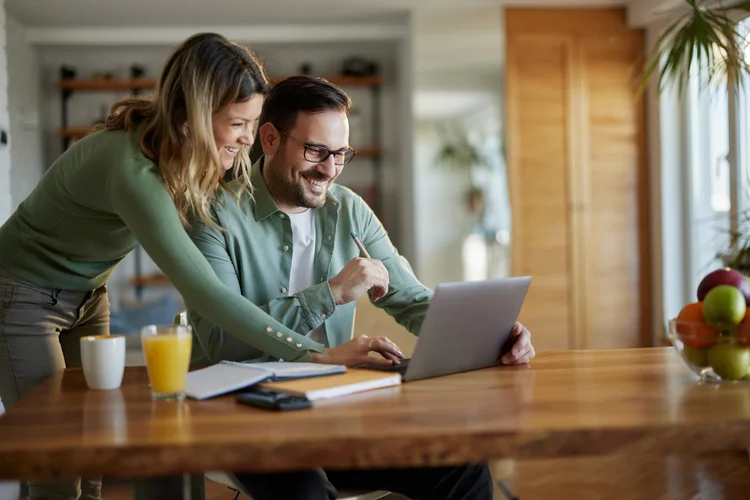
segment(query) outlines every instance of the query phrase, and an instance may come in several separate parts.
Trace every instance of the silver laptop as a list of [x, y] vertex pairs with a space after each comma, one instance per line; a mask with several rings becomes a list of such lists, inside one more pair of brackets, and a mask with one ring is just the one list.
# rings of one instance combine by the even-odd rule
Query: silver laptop
[[401, 373], [404, 381], [410, 381], [484, 368], [497, 364], [501, 349], [509, 344], [510, 334], [518, 316], [531, 282], [531, 276], [479, 281], [438, 284], [425, 317], [412, 358], [403, 361], [399, 364], [385, 367], [367, 366], [376, 369]]

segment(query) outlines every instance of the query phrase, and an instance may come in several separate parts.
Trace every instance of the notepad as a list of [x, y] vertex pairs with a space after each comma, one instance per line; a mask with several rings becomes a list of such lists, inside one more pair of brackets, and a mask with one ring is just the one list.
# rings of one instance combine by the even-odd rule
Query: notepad
[[370, 370], [351, 368], [344, 373], [323, 377], [300, 380], [293, 380], [266, 382], [259, 384], [261, 388], [283, 391], [298, 395], [303, 395], [312, 401], [342, 396], [375, 389], [399, 385], [401, 381], [401, 375], [397, 373], [388, 373]]
[[327, 376], [345, 373], [348, 369], [342, 365], [299, 362], [250, 362], [246, 363], [238, 362], [222, 361], [211, 366], [189, 372], [186, 381], [186, 396], [198, 400], [207, 399], [248, 387], [266, 381], [279, 381]]

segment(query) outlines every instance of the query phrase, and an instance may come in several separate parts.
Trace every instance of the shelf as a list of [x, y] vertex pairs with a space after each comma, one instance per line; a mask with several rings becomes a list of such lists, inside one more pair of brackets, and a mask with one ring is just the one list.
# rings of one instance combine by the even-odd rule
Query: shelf
[[368, 148], [353, 148], [357, 150], [356, 158], [378, 158], [383, 156], [383, 150], [380, 148], [376, 148], [370, 147]]
[[79, 139], [87, 135], [93, 131], [93, 127], [70, 127], [58, 129], [57, 134], [59, 137], [63, 137]]
[[[78, 139], [87, 135], [93, 131], [92, 127], [70, 127], [58, 129], [57, 134], [60, 137], [65, 137], [73, 139]], [[369, 147], [357, 148], [357, 154], [354, 158], [377, 158], [383, 156], [383, 151], [381, 148]]]
[[171, 285], [171, 282], [168, 277], [162, 274], [155, 274], [153, 275], [149, 275], [135, 276], [130, 280], [132, 285], [141, 286], [164, 285]]
[[[146, 78], [142, 79], [124, 79], [96, 80], [78, 79], [58, 80], [57, 87], [62, 90], [75, 91], [116, 91], [147, 90], [155, 88], [157, 80], [153, 78]], [[328, 75], [322, 77], [331, 82], [340, 86], [353, 86], [370, 87], [382, 84], [382, 79], [381, 75], [363, 76]], [[284, 76], [270, 77], [271, 82], [275, 83], [285, 78]]]
[[123, 91], [147, 89], [153, 89], [156, 85], [156, 79], [150, 78], [142, 79], [124, 79], [94, 80], [78, 79], [58, 80], [57, 85], [58, 89], [73, 91]]
[[[312, 75], [315, 76], [319, 76], [336, 85], [341, 86], [351, 86], [370, 87], [380, 85], [382, 84], [382, 78], [380, 75], [364, 76], [331, 75], [330, 75]], [[277, 76], [269, 77], [270, 83], [275, 83], [288, 77], [293, 75], [288, 75], [286, 76]]]

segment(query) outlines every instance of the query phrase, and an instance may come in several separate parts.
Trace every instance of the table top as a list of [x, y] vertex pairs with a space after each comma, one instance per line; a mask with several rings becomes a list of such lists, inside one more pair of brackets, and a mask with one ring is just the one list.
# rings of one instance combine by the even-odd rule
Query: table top
[[206, 401], [152, 402], [144, 368], [127, 368], [122, 387], [113, 391], [87, 391], [81, 370], [59, 371], [0, 418], [0, 478], [56, 478], [85, 473], [132, 477], [212, 470], [278, 471], [321, 467], [349, 469], [394, 466], [437, 466], [503, 458], [554, 457], [613, 453], [628, 454], [659, 454], [738, 449], [750, 446], [750, 383], [724, 384], [700, 384], [671, 348], [552, 352], [540, 354], [529, 366], [491, 368], [420, 381], [318, 402], [313, 409], [278, 413], [238, 404], [231, 395]]

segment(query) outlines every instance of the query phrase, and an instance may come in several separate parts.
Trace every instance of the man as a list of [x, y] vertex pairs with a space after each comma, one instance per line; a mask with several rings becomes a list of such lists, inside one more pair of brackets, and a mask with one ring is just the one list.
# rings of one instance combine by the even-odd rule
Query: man
[[[195, 223], [190, 235], [223, 281], [300, 335], [286, 337], [269, 329], [251, 338], [240, 338], [223, 331], [189, 309], [196, 336], [195, 361], [266, 359], [307, 360], [353, 366], [369, 363], [391, 364], [403, 357], [397, 346], [385, 337], [352, 336], [356, 300], [364, 294], [411, 332], [417, 335], [432, 295], [405, 265], [375, 215], [359, 196], [334, 182], [354, 153], [348, 146], [348, 113], [351, 102], [344, 92], [324, 80], [300, 76], [277, 83], [266, 99], [259, 121], [258, 137], [254, 150], [264, 152], [252, 168], [253, 197], [243, 197], [239, 205], [229, 191], [222, 194], [214, 212], [219, 229]], [[349, 472], [317, 471], [282, 474], [241, 474], [237, 476], [256, 500], [268, 498], [335, 498], [335, 488], [367, 488], [385, 490], [421, 498], [492, 498], [491, 478], [486, 464], [463, 467]], [[534, 355], [529, 332], [518, 323], [512, 333], [516, 340], [510, 352], [502, 353], [501, 362], [509, 364], [527, 363]], [[372, 258], [362, 258], [350, 233], [357, 233]], [[382, 354], [382, 358], [368, 357], [370, 350]]]

